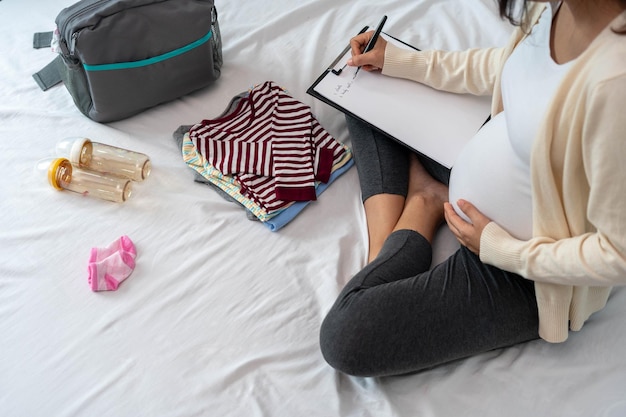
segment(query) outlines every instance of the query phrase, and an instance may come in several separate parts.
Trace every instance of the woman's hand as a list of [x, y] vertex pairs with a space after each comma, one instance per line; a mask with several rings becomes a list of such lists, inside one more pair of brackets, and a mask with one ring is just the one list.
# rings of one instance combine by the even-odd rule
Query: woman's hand
[[478, 256], [480, 252], [480, 240], [482, 232], [485, 227], [491, 220], [484, 215], [472, 204], [464, 200], [458, 200], [457, 205], [467, 216], [471, 221], [471, 223], [466, 221], [457, 214], [450, 203], [444, 203], [444, 212], [445, 218], [450, 229], [461, 244], [465, 246]]
[[350, 42], [352, 58], [348, 60], [347, 65], [352, 66], [361, 66], [363, 70], [372, 71], [383, 69], [385, 50], [387, 42], [381, 37], [379, 37], [373, 49], [366, 53], [362, 53], [374, 33], [373, 30], [353, 37]]

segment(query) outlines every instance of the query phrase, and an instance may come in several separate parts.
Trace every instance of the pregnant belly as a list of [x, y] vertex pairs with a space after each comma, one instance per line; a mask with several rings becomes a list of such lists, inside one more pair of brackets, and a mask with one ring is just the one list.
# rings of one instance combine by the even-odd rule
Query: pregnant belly
[[458, 207], [456, 203], [459, 199], [467, 200], [476, 206], [481, 212], [517, 238], [527, 240], [532, 236], [532, 211], [529, 166], [514, 152], [509, 140], [504, 116], [501, 112], [488, 123], [470, 140], [457, 159], [451, 171], [449, 191], [449, 198], [457, 213], [468, 221], [467, 217]]

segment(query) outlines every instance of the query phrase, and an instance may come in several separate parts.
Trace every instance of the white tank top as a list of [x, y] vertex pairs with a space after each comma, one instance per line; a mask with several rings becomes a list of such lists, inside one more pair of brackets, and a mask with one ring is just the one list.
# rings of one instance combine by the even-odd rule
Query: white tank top
[[560, 66], [551, 58], [550, 45], [551, 26], [553, 14], [549, 6], [531, 32], [514, 51], [504, 65], [502, 76], [502, 91], [504, 111], [497, 115], [477, 132], [464, 148], [455, 162], [450, 177], [449, 198], [459, 215], [469, 220], [456, 205], [456, 201], [462, 198], [472, 203], [484, 214], [519, 239], [526, 240], [532, 237], [532, 215], [530, 173], [530, 158], [532, 144], [549, 103], [559, 83], [573, 61]]

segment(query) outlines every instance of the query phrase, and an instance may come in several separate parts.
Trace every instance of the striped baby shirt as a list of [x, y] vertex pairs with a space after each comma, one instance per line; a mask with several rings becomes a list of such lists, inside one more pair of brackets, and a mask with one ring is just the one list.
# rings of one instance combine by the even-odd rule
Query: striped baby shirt
[[234, 110], [216, 119], [205, 120], [193, 126], [189, 132], [189, 137], [198, 151], [208, 163], [225, 175], [233, 176], [240, 184], [242, 193], [270, 211], [279, 209], [288, 202], [316, 200], [315, 181], [327, 182], [331, 173], [333, 164], [341, 158], [345, 150], [316, 120], [308, 106], [292, 97], [275, 83], [269, 81], [253, 88], [246, 97], [242, 98]]

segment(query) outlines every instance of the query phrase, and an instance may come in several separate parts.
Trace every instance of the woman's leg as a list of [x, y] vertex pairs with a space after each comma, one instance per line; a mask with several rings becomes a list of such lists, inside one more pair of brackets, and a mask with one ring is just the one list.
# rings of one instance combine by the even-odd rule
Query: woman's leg
[[409, 158], [409, 181], [407, 195], [402, 213], [393, 230], [396, 231], [406, 229], [412, 230], [417, 232], [422, 236], [431, 244], [438, 228], [444, 220], [443, 208], [444, 203], [448, 201], [448, 187], [430, 176], [415, 154], [411, 154]]
[[377, 194], [365, 200], [363, 204], [366, 217], [366, 221], [368, 233], [368, 240], [369, 244], [368, 251], [368, 262], [370, 262], [377, 256], [385, 241], [395, 227], [397, 221], [401, 215], [404, 207], [405, 198], [399, 195], [391, 194]]
[[482, 263], [475, 254], [463, 247], [443, 263], [428, 271], [429, 264], [427, 257], [415, 255], [429, 252], [430, 246], [425, 238], [412, 230], [399, 230], [391, 234], [377, 258], [369, 264], [347, 284], [322, 324], [320, 338], [321, 350], [328, 363], [340, 371], [354, 376], [384, 376], [406, 374], [472, 355], [538, 338], [538, 317], [533, 282]]
[[431, 243], [434, 232], [443, 218], [443, 203], [447, 198], [447, 187], [433, 179], [415, 158], [410, 161], [408, 190], [404, 205], [393, 232], [386, 240], [379, 254], [346, 285], [322, 324], [320, 339], [322, 352], [329, 363], [345, 373], [362, 376], [383, 376], [412, 372], [481, 352], [537, 338], [538, 319], [533, 283], [518, 276], [484, 264], [469, 250], [462, 248], [446, 261], [429, 271], [432, 255]]
[[358, 173], [363, 203], [366, 216], [369, 240], [369, 257], [370, 261], [377, 255], [385, 240], [393, 230], [403, 210], [408, 184], [408, 150], [357, 119], [347, 116], [346, 119], [351, 139], [354, 158]]
[[[380, 250], [385, 240], [393, 230], [397, 229], [398, 222], [405, 209], [405, 199], [407, 195], [409, 172], [409, 163], [410, 155], [414, 155], [410, 150], [391, 139], [357, 119], [346, 116], [347, 123], [352, 142], [352, 147], [359, 178], [368, 230], [369, 244], [369, 261], [373, 260]], [[450, 173], [448, 169], [426, 158], [418, 157], [424, 167], [430, 175], [442, 183], [447, 185]]]

